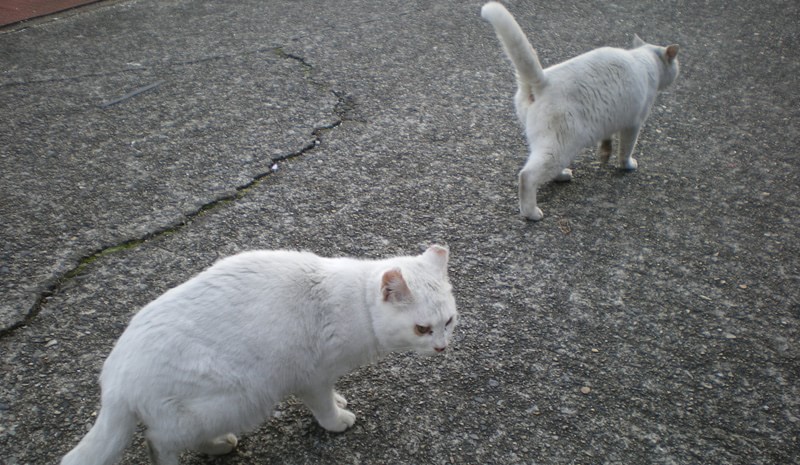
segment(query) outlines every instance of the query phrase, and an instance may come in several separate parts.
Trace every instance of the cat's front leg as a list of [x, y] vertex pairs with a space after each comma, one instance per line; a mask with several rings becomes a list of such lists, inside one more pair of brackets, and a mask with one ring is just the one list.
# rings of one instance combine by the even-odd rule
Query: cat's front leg
[[636, 170], [638, 166], [638, 163], [632, 156], [638, 137], [640, 131], [640, 127], [631, 128], [620, 131], [620, 140], [618, 157], [620, 169], [631, 171]]
[[520, 213], [526, 218], [530, 220], [537, 221], [543, 218], [543, 212], [537, 205], [537, 192], [540, 185], [556, 177], [558, 167], [553, 164], [548, 162], [546, 158], [533, 152], [519, 174], [519, 195]]
[[301, 399], [309, 408], [320, 425], [327, 430], [333, 432], [341, 432], [352, 426], [355, 421], [355, 415], [351, 412], [343, 408], [347, 403], [346, 399], [334, 391], [332, 387], [320, 387], [311, 389], [299, 395]]

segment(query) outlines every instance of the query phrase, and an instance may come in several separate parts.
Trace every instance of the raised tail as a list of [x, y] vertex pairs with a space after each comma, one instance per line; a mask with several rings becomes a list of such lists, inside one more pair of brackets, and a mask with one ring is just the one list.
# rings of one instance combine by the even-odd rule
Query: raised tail
[[497, 2], [489, 2], [482, 7], [481, 16], [492, 25], [506, 53], [512, 62], [516, 70], [518, 85], [533, 96], [540, 95], [546, 85], [546, 78], [535, 51], [520, 27], [511, 14], [504, 6]]
[[133, 413], [125, 408], [113, 405], [103, 405], [93, 426], [74, 449], [61, 459], [60, 465], [111, 465], [117, 462], [130, 441], [137, 425], [137, 420]]

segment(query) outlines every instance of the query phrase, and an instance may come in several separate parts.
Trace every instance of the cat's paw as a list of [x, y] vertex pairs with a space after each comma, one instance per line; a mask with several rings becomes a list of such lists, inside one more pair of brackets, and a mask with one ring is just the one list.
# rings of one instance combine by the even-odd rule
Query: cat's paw
[[567, 168], [566, 168], [560, 172], [554, 179], [555, 181], [560, 182], [567, 182], [572, 180], [573, 178], [573, 173], [571, 169]]
[[624, 161], [621, 165], [621, 169], [628, 171], [633, 171], [637, 169], [638, 167], [638, 162], [633, 158], [629, 158], [628, 160]]
[[331, 420], [324, 422], [320, 421], [321, 426], [328, 431], [333, 432], [343, 432], [355, 423], [355, 414], [347, 410], [339, 408], [337, 413], [337, 417]]
[[199, 451], [202, 453], [213, 456], [228, 454], [234, 450], [238, 444], [238, 440], [235, 435], [229, 433], [209, 441], [205, 442], [200, 446]]
[[543, 217], [543, 213], [541, 209], [537, 207], [532, 208], [534, 209], [528, 209], [528, 211], [523, 211], [521, 212], [524, 217], [529, 220], [536, 221], [540, 221]]
[[334, 398], [335, 402], [338, 407], [343, 409], [347, 407], [348, 403], [345, 397], [344, 397], [340, 394], [338, 392], [334, 392]]

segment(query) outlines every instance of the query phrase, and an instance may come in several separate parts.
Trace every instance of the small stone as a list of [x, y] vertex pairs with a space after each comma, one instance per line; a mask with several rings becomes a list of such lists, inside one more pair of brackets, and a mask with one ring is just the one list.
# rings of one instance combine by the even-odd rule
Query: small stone
[[595, 348], [592, 348], [591, 351], [593, 353], [599, 353], [599, 349]]
[[45, 345], [45, 347], [51, 347], [58, 344], [58, 341], [55, 339], [50, 339]]
[[740, 284], [739, 287], [741, 289], [746, 289], [749, 287], [745, 284]]
[[588, 394], [591, 392], [591, 388], [587, 386], [584, 386], [580, 388], [580, 392], [584, 394]]

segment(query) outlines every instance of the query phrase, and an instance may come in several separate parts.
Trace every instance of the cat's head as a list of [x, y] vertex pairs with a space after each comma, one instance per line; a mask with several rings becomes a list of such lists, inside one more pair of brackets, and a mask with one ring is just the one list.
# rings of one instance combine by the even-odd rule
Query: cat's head
[[677, 57], [679, 46], [675, 44], [670, 45], [665, 47], [649, 44], [643, 41], [636, 33], [633, 40], [633, 48], [644, 47], [656, 55], [660, 61], [661, 65], [661, 74], [659, 80], [659, 90], [662, 90], [674, 82], [678, 75], [680, 67]]
[[379, 302], [377, 312], [373, 316], [376, 335], [384, 349], [390, 351], [406, 351], [411, 350], [423, 354], [432, 354], [444, 352], [447, 348], [454, 328], [457, 323], [458, 316], [451, 286], [448, 279], [447, 268], [449, 252], [446, 247], [436, 245], [429, 247], [421, 256], [397, 258], [392, 267], [385, 270], [381, 273]]

